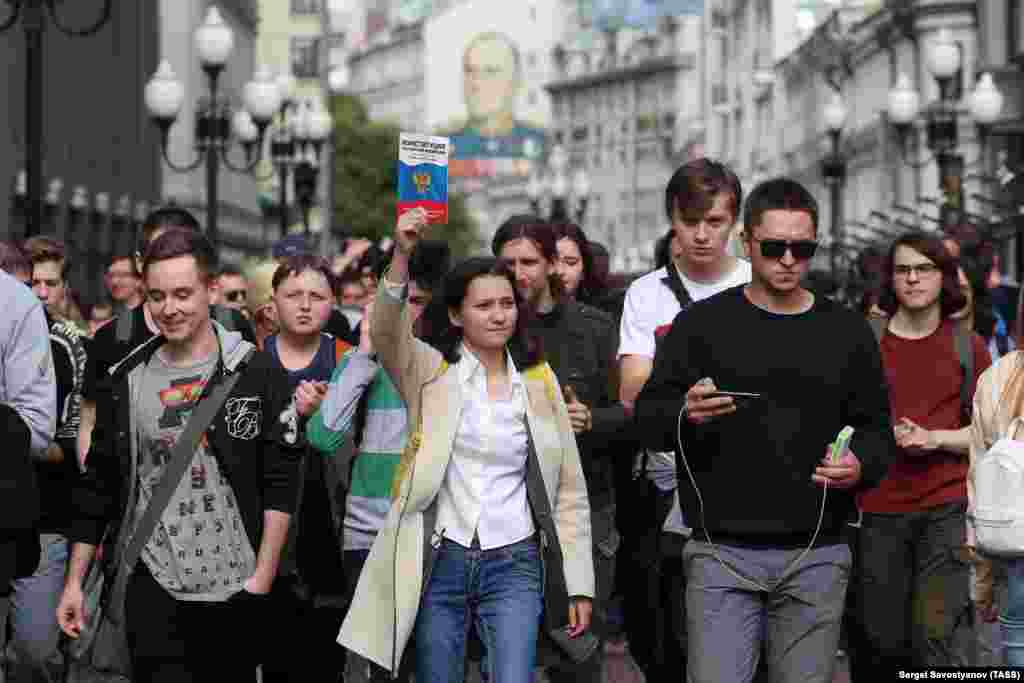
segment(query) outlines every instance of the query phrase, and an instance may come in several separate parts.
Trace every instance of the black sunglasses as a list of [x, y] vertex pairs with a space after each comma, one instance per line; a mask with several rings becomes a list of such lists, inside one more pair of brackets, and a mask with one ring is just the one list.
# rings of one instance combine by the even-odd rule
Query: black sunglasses
[[761, 240], [755, 238], [754, 241], [759, 243], [761, 255], [765, 258], [772, 259], [779, 259], [783, 258], [787, 250], [791, 252], [794, 259], [803, 261], [811, 259], [815, 254], [818, 247], [818, 243], [811, 240], [801, 240], [793, 241], [769, 239]]
[[232, 291], [225, 292], [224, 296], [226, 300], [235, 303], [244, 303], [246, 298], [246, 290], [234, 290]]

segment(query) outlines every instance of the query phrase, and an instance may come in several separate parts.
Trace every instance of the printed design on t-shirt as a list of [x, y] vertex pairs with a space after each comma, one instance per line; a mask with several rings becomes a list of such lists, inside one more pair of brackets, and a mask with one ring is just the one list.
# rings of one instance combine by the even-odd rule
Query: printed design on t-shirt
[[233, 438], [245, 440], [252, 440], [259, 436], [262, 419], [262, 400], [258, 397], [238, 397], [228, 400], [225, 407], [225, 419], [229, 435]]
[[298, 438], [298, 415], [294, 397], [287, 407], [283, 410], [279, 416], [280, 423], [284, 425], [283, 438], [286, 443], [290, 445], [294, 445]]
[[[143, 560], [156, 580], [175, 598], [186, 600], [220, 600], [240, 589], [255, 567], [255, 555], [242, 519], [237, 499], [227, 475], [203, 435], [186, 470], [142, 555]], [[144, 386], [139, 412], [143, 417], [138, 473], [140, 481], [136, 520], [141, 516], [164, 474], [174, 448], [203, 392], [206, 373], [193, 370], [184, 377], [175, 377], [171, 372]], [[259, 398], [237, 401], [230, 412], [238, 429], [251, 431], [250, 420], [260, 421], [262, 409]]]
[[160, 401], [164, 405], [165, 410], [158, 423], [160, 429], [171, 429], [183, 426], [185, 418], [199, 399], [206, 384], [201, 375], [173, 381], [169, 387], [159, 392]]

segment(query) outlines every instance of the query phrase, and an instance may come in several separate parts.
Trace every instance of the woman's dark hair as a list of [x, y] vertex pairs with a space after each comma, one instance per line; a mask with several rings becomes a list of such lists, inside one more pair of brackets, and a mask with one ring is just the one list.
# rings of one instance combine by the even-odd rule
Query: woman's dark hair
[[878, 306], [890, 316], [896, 313], [899, 306], [894, 287], [894, 260], [896, 251], [901, 247], [906, 247], [918, 252], [937, 265], [941, 271], [942, 285], [940, 296], [941, 316], [945, 318], [963, 309], [966, 304], [966, 299], [960, 290], [958, 272], [958, 263], [943, 243], [940, 237], [915, 231], [903, 235], [894, 241], [887, 253], [883, 279], [879, 297]]
[[451, 265], [451, 252], [447, 242], [439, 240], [422, 240], [416, 244], [410, 255], [408, 265], [409, 279], [414, 282], [422, 289], [432, 293], [437, 291], [448, 273]]
[[[494, 256], [500, 258], [501, 251], [507, 243], [520, 239], [526, 239], [533, 242], [542, 257], [553, 265], [558, 261], [557, 242], [552, 225], [538, 218], [527, 215], [514, 215], [505, 221], [499, 228], [492, 240], [492, 252]], [[564, 292], [561, 281], [556, 272], [552, 271], [549, 280], [549, 285], [556, 300], [561, 298]]]
[[209, 240], [203, 233], [186, 228], [172, 228], [162, 234], [149, 245], [143, 260], [142, 273], [144, 277], [153, 263], [183, 256], [191, 256], [195, 259], [201, 278], [205, 282], [209, 282], [217, 270], [218, 262], [217, 253]]
[[742, 186], [736, 174], [726, 165], [706, 158], [700, 158], [689, 161], [677, 169], [666, 186], [664, 207], [669, 223], [673, 222], [675, 212], [698, 208], [703, 213], [713, 206], [715, 196], [723, 193], [730, 196], [729, 206], [734, 219], [738, 217], [743, 198]]
[[975, 250], [967, 250], [961, 252], [959, 264], [965, 275], [971, 289], [972, 296], [973, 330], [988, 342], [995, 334], [997, 319], [994, 306], [988, 286], [988, 280], [992, 267], [992, 259], [987, 259]]
[[449, 311], [460, 311], [471, 284], [477, 278], [487, 276], [503, 277], [508, 281], [513, 291], [517, 308], [517, 319], [515, 331], [508, 343], [508, 350], [518, 370], [522, 371], [543, 362], [543, 351], [540, 337], [531, 331], [532, 312], [517, 290], [514, 275], [499, 259], [490, 257], [473, 257], [458, 263], [444, 279], [442, 296], [435, 296], [421, 317], [421, 339], [438, 350], [450, 365], [459, 361], [458, 349], [463, 337], [462, 329], [451, 322]]
[[581, 255], [583, 276], [576, 294], [576, 299], [582, 303], [590, 304], [605, 291], [605, 284], [597, 277], [590, 243], [581, 227], [573, 223], [556, 223], [551, 225], [556, 247], [556, 258], [557, 256], [557, 242], [565, 238], [575, 243]]

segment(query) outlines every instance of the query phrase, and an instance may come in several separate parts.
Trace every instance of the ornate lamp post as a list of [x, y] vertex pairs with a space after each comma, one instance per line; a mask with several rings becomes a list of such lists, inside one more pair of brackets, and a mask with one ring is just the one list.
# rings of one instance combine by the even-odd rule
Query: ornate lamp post
[[[939, 100], [925, 107], [923, 114], [927, 145], [938, 165], [940, 184], [943, 197], [940, 219], [944, 227], [962, 220], [965, 210], [963, 191], [964, 159], [958, 150], [958, 130], [961, 113], [958, 108], [959, 75], [961, 71], [962, 55], [960, 44], [954, 42], [948, 29], [941, 29], [926, 48], [925, 59], [928, 70], [938, 83], [940, 95]], [[888, 96], [888, 118], [904, 142], [921, 112], [920, 96], [905, 74], [901, 74]], [[988, 74], [982, 74], [974, 91], [968, 97], [968, 108], [972, 118], [979, 129], [979, 139], [983, 144], [987, 128], [997, 120], [1002, 107], [1002, 96]], [[915, 168], [923, 165], [907, 161]]]
[[556, 145], [552, 150], [548, 164], [550, 169], [546, 176], [531, 176], [527, 183], [526, 192], [530, 202], [532, 213], [542, 217], [541, 202], [545, 195], [550, 195], [550, 211], [547, 219], [553, 222], [566, 222], [570, 220], [569, 206], [572, 205], [572, 219], [578, 224], [582, 224], [585, 217], [590, 191], [590, 182], [584, 168], [576, 169], [570, 184], [568, 169], [569, 163], [568, 155], [562, 145]]
[[63, 23], [57, 9], [60, 0], [6, 0], [11, 7], [9, 17], [0, 24], [0, 33], [11, 29], [20, 18], [25, 35], [26, 68], [24, 101], [25, 105], [26, 173], [26, 237], [42, 232], [45, 210], [44, 206], [42, 125], [43, 115], [44, 72], [43, 65], [43, 38], [48, 14], [52, 24], [62, 33], [70, 37], [83, 37], [95, 34], [106, 24], [111, 15], [113, 0], [103, 0], [99, 16], [93, 24], [80, 29], [72, 28]]
[[[169, 132], [180, 112], [184, 97], [184, 89], [166, 60], [161, 63], [159, 69], [145, 89], [145, 101], [153, 120], [160, 129], [162, 156], [169, 167], [179, 173], [191, 172], [206, 163], [207, 234], [214, 245], [218, 245], [218, 178], [221, 164], [238, 173], [250, 173], [259, 161], [265, 131], [281, 105], [282, 96], [278, 85], [265, 67], [258, 70], [253, 80], [246, 84], [243, 92], [244, 108], [232, 112], [226, 100], [219, 96], [218, 83], [234, 44], [233, 32], [224, 22], [217, 7], [211, 7], [203, 24], [195, 30], [194, 41], [202, 68], [207, 77], [208, 94], [201, 98], [197, 107], [195, 126], [197, 157], [193, 162], [182, 166], [174, 163], [168, 156]], [[233, 138], [242, 144], [246, 161], [242, 164], [232, 164], [228, 152]]]
[[840, 251], [838, 247], [843, 242], [842, 215], [842, 187], [845, 174], [845, 162], [841, 150], [841, 135], [847, 116], [847, 110], [840, 93], [835, 91], [832, 99], [823, 111], [824, 123], [830, 139], [830, 149], [828, 155], [822, 164], [822, 175], [829, 190], [831, 215], [830, 223], [832, 247], [830, 254], [830, 269], [834, 279], [838, 274]]
[[309, 217], [310, 211], [315, 202], [321, 166], [321, 160], [324, 144], [333, 131], [333, 119], [320, 100], [317, 98], [305, 104], [297, 119], [297, 124], [293, 133], [298, 161], [295, 166], [294, 173], [296, 201], [302, 213], [304, 231], [307, 241], [310, 235], [310, 226]]

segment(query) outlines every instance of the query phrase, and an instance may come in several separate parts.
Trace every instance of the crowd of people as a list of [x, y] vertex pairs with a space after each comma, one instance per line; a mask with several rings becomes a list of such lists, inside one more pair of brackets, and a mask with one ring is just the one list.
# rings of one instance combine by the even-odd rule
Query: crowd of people
[[[0, 483], [0, 637], [6, 681], [62, 681], [74, 669], [94, 667], [95, 649], [70, 647], [98, 629], [95, 610], [122, 626], [134, 682], [240, 680], [287, 680], [460, 682], [474, 660], [484, 680], [529, 682], [541, 666], [550, 681], [601, 681], [606, 653], [628, 650], [648, 681], [831, 681], [844, 654], [854, 681], [887, 680], [895, 671], [929, 667], [1024, 664], [1024, 564], [979, 547], [972, 520], [989, 488], [971, 486], [972, 468], [1024, 418], [1024, 355], [1014, 349], [1018, 293], [1000, 277], [997, 250], [969, 226], [905, 235], [860, 257], [863, 302], [852, 308], [806, 284], [819, 237], [817, 200], [802, 185], [785, 177], [763, 182], [745, 195], [737, 176], [722, 163], [700, 158], [680, 166], [665, 187], [664, 211], [671, 228], [659, 244], [656, 270], [628, 280], [609, 272], [608, 252], [576, 225], [516, 214], [496, 228], [488, 255], [457, 260], [422, 210], [405, 211], [385, 242], [350, 238], [332, 262], [311, 253], [300, 235], [281, 240], [268, 260], [243, 269], [223, 265], [192, 214], [175, 206], [158, 209], [143, 224], [135, 253], [115, 255], [105, 272], [110, 301], [83, 308], [69, 281], [73, 260], [63, 243], [47, 236], [0, 244], [0, 289], [7, 307], [0, 321], [0, 410], [7, 447]], [[93, 567], [107, 577], [101, 600], [89, 600]], [[845, 426], [854, 430], [845, 451], [832, 447]]]

